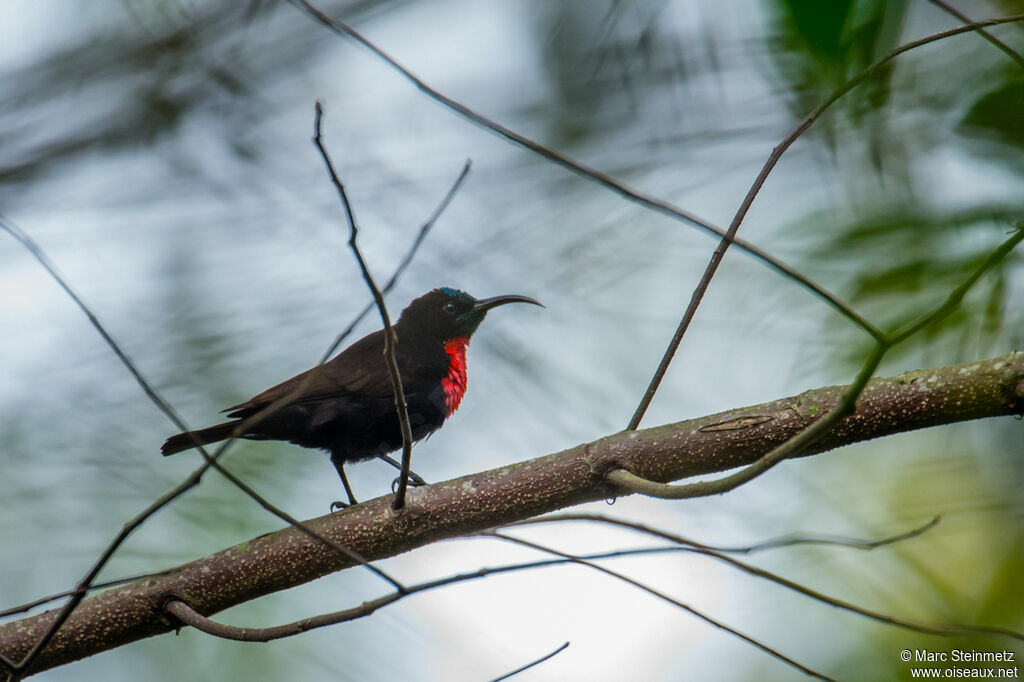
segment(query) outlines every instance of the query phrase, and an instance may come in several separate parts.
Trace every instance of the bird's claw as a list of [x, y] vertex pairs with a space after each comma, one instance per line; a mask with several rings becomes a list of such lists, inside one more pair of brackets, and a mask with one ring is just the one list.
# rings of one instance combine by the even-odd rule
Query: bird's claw
[[[408, 485], [411, 487], [419, 487], [428, 485], [426, 481], [412, 473], [409, 479]], [[397, 490], [401, 477], [396, 477], [391, 484], [391, 489], [394, 494]]]
[[331, 503], [330, 506], [330, 510], [333, 514], [333, 512], [340, 511], [347, 508], [351, 506], [350, 504], [339, 500]]

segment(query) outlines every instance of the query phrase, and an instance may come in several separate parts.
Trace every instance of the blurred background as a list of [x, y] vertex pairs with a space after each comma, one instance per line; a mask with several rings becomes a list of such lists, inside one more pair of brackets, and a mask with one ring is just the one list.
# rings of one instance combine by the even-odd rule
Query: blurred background
[[[349, 250], [341, 207], [312, 143], [314, 101], [323, 101], [325, 138], [360, 220], [362, 248], [380, 282], [391, 272], [468, 157], [473, 171], [388, 300], [394, 313], [429, 288], [450, 284], [480, 296], [519, 292], [543, 300], [547, 310], [509, 307], [494, 313], [472, 342], [468, 398], [447, 427], [414, 449], [414, 470], [433, 482], [553, 452], [624, 428], [716, 243], [702, 232], [640, 208], [461, 119], [420, 93], [370, 53], [318, 26], [287, 2], [197, 0], [52, 1], [0, 4], [0, 212], [34, 237], [141, 369], [195, 428], [215, 422], [219, 411], [312, 365], [369, 298]], [[486, 115], [644, 191], [726, 226], [771, 149], [800, 118], [849, 77], [899, 43], [960, 24], [936, 3], [802, 0], [497, 2], [472, 0], [323, 2], [318, 7], [353, 25], [436, 88]], [[911, 51], [839, 102], [784, 157], [746, 219], [742, 235], [836, 292], [886, 329], [939, 303], [1024, 216], [1024, 65], [974, 33]], [[943, 515], [942, 524], [922, 537], [872, 552], [806, 546], [758, 555], [755, 563], [840, 598], [903, 617], [1024, 628], [1024, 442], [1021, 421], [1006, 418], [932, 429], [788, 463], [723, 498], [679, 502], [629, 498], [589, 507], [713, 543], [736, 544], [802, 531], [878, 538]], [[788, 680], [800, 673], [673, 607], [582, 567], [564, 567], [498, 577], [411, 598], [365, 619], [265, 645], [230, 643], [184, 629], [51, 671], [39, 679], [484, 680], [499, 676], [569, 641], [570, 648], [517, 680]], [[157, 449], [175, 428], [155, 409], [72, 302], [12, 238], [0, 236], [0, 609], [71, 588], [123, 524], [200, 464], [196, 452], [162, 460]], [[725, 261], [644, 423], [677, 421], [851, 380], [869, 342], [866, 336], [800, 287], [734, 249]], [[900, 649], [1014, 649], [1010, 640], [925, 637], [842, 613], [698, 557], [616, 559], [607, 563], [841, 680], [909, 678]], [[283, 526], [213, 472], [198, 487], [152, 518], [123, 545], [101, 579], [163, 569]], [[889, 356], [882, 374], [984, 358], [1024, 347], [1024, 255], [1019, 250], [975, 286], [961, 311]], [[322, 515], [342, 491], [326, 455], [279, 443], [238, 443], [223, 462], [273, 502], [301, 519]], [[366, 571], [348, 571], [218, 615], [234, 625], [265, 626], [349, 606], [384, 593], [386, 586]], [[487, 539], [448, 541], [382, 563], [407, 582], [537, 556]], [[521, 532], [565, 551], [588, 552], [649, 544], [637, 536], [576, 524]], [[378, 462], [349, 469], [361, 498], [385, 494], [394, 471]], [[952, 2], [975, 19], [1024, 12], [1024, 1]], [[991, 32], [1024, 52], [1021, 25], [1005, 25]], [[370, 315], [349, 341], [380, 326]]]

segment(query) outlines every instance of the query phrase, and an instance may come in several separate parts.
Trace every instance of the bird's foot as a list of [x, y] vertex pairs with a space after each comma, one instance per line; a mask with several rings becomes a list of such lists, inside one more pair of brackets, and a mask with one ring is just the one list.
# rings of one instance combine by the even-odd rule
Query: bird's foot
[[333, 514], [333, 512], [340, 511], [347, 508], [353, 506], [346, 502], [340, 501], [335, 501], [330, 504], [330, 510]]
[[[421, 487], [429, 484], [425, 480], [415, 474], [411, 473], [409, 479], [408, 485], [411, 487]], [[401, 477], [396, 477], [392, 482], [391, 489], [394, 494], [397, 490]]]

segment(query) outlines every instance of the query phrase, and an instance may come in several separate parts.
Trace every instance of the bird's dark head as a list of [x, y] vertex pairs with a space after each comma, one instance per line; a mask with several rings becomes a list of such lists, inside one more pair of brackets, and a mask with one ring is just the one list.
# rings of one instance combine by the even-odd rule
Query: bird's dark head
[[413, 300], [402, 313], [398, 323], [404, 328], [410, 328], [434, 338], [445, 341], [461, 337], [470, 338], [491, 308], [509, 303], [520, 302], [543, 306], [540, 302], [528, 297], [519, 295], [505, 295], [482, 299], [476, 299], [464, 291], [443, 286]]

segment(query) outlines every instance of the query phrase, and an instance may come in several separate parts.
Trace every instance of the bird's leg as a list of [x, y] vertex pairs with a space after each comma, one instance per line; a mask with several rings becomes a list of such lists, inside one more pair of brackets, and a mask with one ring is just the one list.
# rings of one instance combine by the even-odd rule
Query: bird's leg
[[[399, 471], [401, 471], [402, 467], [401, 463], [386, 454], [381, 454], [376, 456], [381, 460], [391, 465]], [[409, 480], [413, 486], [419, 486], [428, 485], [424, 479], [414, 472], [410, 470], [409, 475]], [[397, 483], [393, 482], [392, 486], [393, 490]]]
[[337, 501], [331, 503], [331, 511], [339, 510], [351, 506], [358, 504], [344, 469], [344, 461], [336, 461], [332, 459], [348, 497], [348, 503]]

